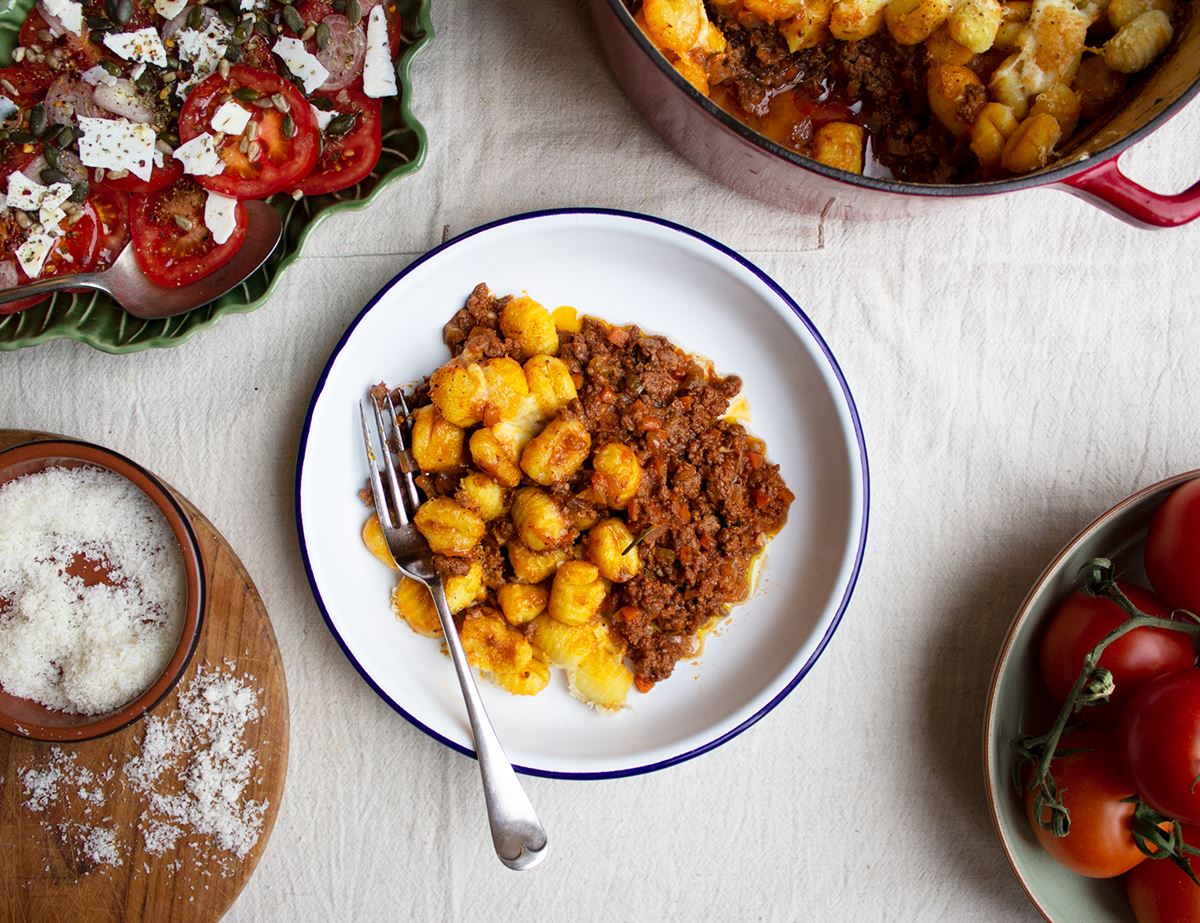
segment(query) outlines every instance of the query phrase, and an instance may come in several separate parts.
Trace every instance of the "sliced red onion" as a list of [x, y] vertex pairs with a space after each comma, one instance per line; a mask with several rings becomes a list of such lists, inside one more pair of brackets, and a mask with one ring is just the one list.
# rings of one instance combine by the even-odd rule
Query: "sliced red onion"
[[[188, 6], [176, 16], [166, 21], [160, 30], [163, 41], [169, 39], [184, 28], [190, 28], [187, 24], [187, 20], [194, 7]], [[218, 18], [218, 14], [209, 7], [205, 6], [200, 8], [202, 17], [197, 31], [203, 31], [213, 19]]]
[[108, 112], [128, 119], [134, 122], [146, 124], [153, 120], [154, 111], [144, 100], [132, 81], [121, 77], [113, 85], [99, 84], [94, 88], [93, 97], [95, 103]]
[[56, 79], [48, 89], [43, 102], [50, 124], [75, 124], [78, 117], [105, 117], [105, 112], [93, 99], [93, 88], [75, 76], [65, 76]]
[[15, 264], [10, 260], [5, 260], [0, 263], [0, 288], [9, 288], [21, 284]]
[[366, 48], [366, 38], [362, 27], [352, 25], [347, 17], [333, 12], [321, 21], [330, 30], [330, 39], [324, 48], [316, 51], [315, 56], [329, 72], [329, 76], [319, 88], [325, 91], [338, 90], [350, 85], [362, 74]]
[[36, 7], [37, 11], [46, 22], [50, 32], [55, 36], [60, 36], [68, 33], [69, 31], [62, 20], [48, 11], [43, 0], [38, 0]]
[[[65, 175], [67, 183], [74, 185], [88, 178], [88, 172], [77, 156], [68, 151], [61, 151], [58, 158], [58, 170]], [[40, 154], [21, 171], [30, 180], [37, 183], [42, 183], [41, 173], [48, 165], [44, 157]]]

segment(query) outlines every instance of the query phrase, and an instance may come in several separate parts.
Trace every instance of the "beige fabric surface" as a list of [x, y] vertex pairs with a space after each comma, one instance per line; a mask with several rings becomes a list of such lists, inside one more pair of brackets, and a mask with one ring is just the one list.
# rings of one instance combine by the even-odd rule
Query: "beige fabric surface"
[[[1197, 268], [1200, 227], [1155, 233], [1135, 230], [1058, 191], [1036, 191], [943, 210], [918, 220], [867, 223], [792, 214], [761, 205], [717, 185], [667, 148], [628, 105], [605, 67], [581, 0], [447, 0], [434, 5], [437, 38], [416, 64], [415, 110], [431, 136], [426, 167], [386, 192], [372, 208], [324, 223], [266, 308], [222, 322], [179, 348], [116, 358], [67, 341], [0, 356], [0, 424], [66, 432], [128, 453], [175, 484], [223, 530], [259, 585], [279, 636], [291, 691], [292, 746], [287, 795], [266, 855], [228, 920], [522, 920], [526, 921], [1035, 919], [1003, 860], [985, 811], [980, 759], [983, 700], [997, 648], [1016, 606], [1046, 560], [1091, 517], [1143, 484], [1200, 464]], [[451, 233], [522, 210], [581, 204], [637, 209], [680, 221], [733, 246], [772, 274], [808, 311], [838, 356], [861, 410], [872, 467], [873, 504], [867, 562], [845, 621], [810, 677], [759, 726], [713, 753], [663, 773], [612, 782], [526, 781], [554, 843], [548, 862], [531, 875], [513, 875], [492, 858], [475, 765], [411, 728], [363, 683], [324, 627], [300, 566], [292, 504], [295, 457], [304, 408], [329, 351], [366, 300], [407, 262]], [[1133, 176], [1176, 192], [1200, 176], [1200, 108], [1192, 107], [1124, 159]]]

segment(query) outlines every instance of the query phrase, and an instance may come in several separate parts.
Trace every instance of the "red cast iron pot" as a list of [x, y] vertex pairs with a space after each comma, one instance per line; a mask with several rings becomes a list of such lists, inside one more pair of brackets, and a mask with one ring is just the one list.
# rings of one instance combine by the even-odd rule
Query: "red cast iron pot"
[[605, 56], [624, 92], [660, 135], [695, 165], [727, 185], [763, 201], [799, 211], [826, 213], [840, 206], [847, 213], [870, 217], [897, 217], [926, 209], [930, 203], [1011, 192], [1036, 187], [1059, 187], [1134, 225], [1159, 228], [1183, 225], [1200, 217], [1200, 182], [1178, 195], [1160, 195], [1137, 184], [1119, 172], [1118, 154], [1157, 128], [1200, 92], [1200, 15], [1188, 16], [1169, 52], [1140, 86], [1136, 96], [1042, 171], [1007, 180], [958, 185], [912, 184], [855, 175], [815, 162], [758, 134], [694, 89], [650, 43], [622, 0], [589, 0]]

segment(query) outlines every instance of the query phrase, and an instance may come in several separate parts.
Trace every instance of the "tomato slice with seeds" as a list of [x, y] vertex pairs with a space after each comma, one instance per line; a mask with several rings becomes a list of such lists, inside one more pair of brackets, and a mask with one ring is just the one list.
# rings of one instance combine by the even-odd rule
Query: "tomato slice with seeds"
[[123, 193], [148, 193], [164, 188], [178, 179], [183, 173], [183, 166], [179, 160], [171, 157], [164, 159], [163, 166], [153, 166], [149, 180], [143, 180], [131, 173], [121, 177], [112, 177], [107, 172], [102, 180], [95, 180], [95, 171], [91, 172], [93, 184], [99, 187]]
[[[179, 120], [179, 135], [184, 142], [210, 130], [212, 117], [221, 105], [233, 99], [251, 111], [251, 121], [256, 127], [256, 138], [242, 151], [244, 135], [226, 137], [218, 149], [226, 168], [220, 175], [196, 177], [207, 188], [239, 199], [262, 198], [283, 190], [290, 191], [311, 171], [317, 160], [320, 146], [320, 133], [309, 104], [296, 86], [277, 74], [243, 65], [232, 67], [227, 79], [215, 73], [196, 86], [185, 101]], [[285, 132], [285, 113], [274, 107], [255, 106], [251, 100], [240, 100], [233, 95], [240, 89], [257, 95], [258, 100], [279, 95], [286, 103], [291, 121], [291, 135]]]
[[353, 114], [355, 118], [354, 126], [343, 135], [324, 134], [322, 150], [316, 166], [310, 174], [299, 182], [297, 189], [305, 195], [317, 195], [344, 189], [357, 183], [369, 175], [378, 162], [381, 152], [381, 106], [379, 101], [368, 97], [358, 89], [348, 87], [335, 92], [316, 94], [332, 101], [334, 110], [341, 115]]
[[240, 48], [242, 57], [240, 63], [245, 66], [273, 73], [279, 73], [279, 61], [271, 52], [269, 43], [263, 36], [255, 31]]
[[94, 188], [89, 196], [88, 201], [96, 213], [99, 224], [99, 235], [96, 268], [101, 270], [109, 268], [130, 240], [130, 217], [131, 207], [129, 195], [124, 192], [103, 188]]
[[[403, 40], [403, 21], [396, 0], [360, 0], [361, 19], [357, 24], [365, 31], [368, 17], [372, 8], [377, 5], [383, 5], [388, 29], [389, 45], [393, 59], [399, 56]], [[326, 16], [339, 11], [334, 9], [331, 0], [306, 0], [296, 7], [303, 20], [321, 23]]]
[[[104, 46], [68, 32], [48, 42], [37, 34], [50, 31], [48, 23], [35, 6], [26, 18], [19, 32], [17, 44], [27, 48], [36, 44], [46, 52], [56, 48], [57, 54], [47, 57], [47, 62], [54, 60], [55, 66], [44, 65], [48, 70], [58, 73], [81, 73], [105, 58], [113, 58]], [[136, 28], [131, 22], [130, 29]], [[136, 3], [134, 9], [139, 9]]]
[[[64, 234], [55, 241], [37, 278], [74, 274], [89, 271], [95, 267], [98, 257], [101, 232], [101, 223], [95, 208], [89, 200], [81, 207], [79, 216], [64, 227]], [[16, 268], [20, 285], [31, 280], [17, 262], [15, 254], [29, 233], [26, 229], [21, 228], [10, 210], [10, 216], [0, 221], [0, 248], [4, 252], [0, 259], [11, 260]], [[0, 315], [15, 313], [43, 302], [49, 296], [36, 296], [0, 305]]]
[[203, 221], [208, 192], [188, 175], [163, 189], [133, 197], [132, 216], [132, 233], [136, 258], [146, 276], [157, 284], [169, 287], [182, 286], [208, 275], [230, 261], [245, 240], [247, 221], [244, 207], [237, 205], [235, 229], [227, 241], [218, 245]]
[[0, 68], [0, 93], [11, 98], [22, 108], [27, 108], [39, 100], [56, 77], [44, 64], [25, 62], [23, 64]]

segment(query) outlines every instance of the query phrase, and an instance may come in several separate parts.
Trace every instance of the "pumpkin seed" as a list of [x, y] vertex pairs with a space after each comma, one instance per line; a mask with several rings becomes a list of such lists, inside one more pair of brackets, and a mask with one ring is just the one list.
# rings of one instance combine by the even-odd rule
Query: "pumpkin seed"
[[314, 107], [323, 111], [328, 111], [334, 108], [334, 101], [326, 97], [314, 97], [309, 101]]
[[232, 39], [236, 45], [242, 45], [248, 40], [254, 29], [254, 24], [249, 21], [242, 21], [238, 23], [233, 32]]
[[46, 129], [47, 125], [47, 114], [44, 106], [40, 102], [31, 108], [29, 112], [29, 130], [36, 136], [41, 136]]
[[47, 168], [40, 171], [39, 176], [42, 182], [47, 185], [67, 182], [68, 178], [61, 170], [53, 168]]
[[344, 113], [333, 118], [329, 123], [325, 131], [326, 135], [333, 137], [339, 137], [347, 134], [354, 129], [358, 118], [357, 113]]
[[192, 29], [199, 29], [204, 19], [202, 8], [198, 6], [193, 6], [189, 12], [186, 21], [188, 27]]
[[34, 135], [25, 131], [15, 131], [10, 134], [10, 139], [14, 142], [20, 144], [29, 144], [36, 140]]
[[61, 131], [58, 136], [57, 141], [62, 148], [66, 148], [72, 145], [75, 140], [75, 129], [71, 126], [63, 126]]
[[242, 86], [234, 90], [232, 95], [236, 98], [243, 101], [255, 101], [260, 99], [261, 93], [252, 87], [246, 86]]
[[164, 132], [160, 137], [160, 139], [173, 148], [178, 147], [180, 142], [179, 136], [173, 132]]
[[361, 5], [359, 0], [347, 0], [345, 10], [345, 14], [352, 24], [356, 24], [361, 20], [362, 16]]
[[283, 135], [286, 139], [290, 139], [295, 136], [296, 130], [295, 122], [290, 114], [286, 114], [282, 120], [281, 129]]
[[[90, 192], [90, 187], [89, 183], [85, 178], [74, 185], [70, 199], [70, 201], [78, 204], [85, 201]], [[97, 170], [97, 180], [102, 179], [104, 174], [101, 170]]]
[[174, 218], [175, 222], [180, 229], [186, 232], [190, 231], [196, 226], [193, 220], [183, 215], [175, 215]]
[[283, 18], [285, 23], [295, 34], [299, 35], [305, 30], [305, 24], [304, 20], [293, 6], [286, 6], [283, 11]]
[[111, 76], [115, 76], [119, 77], [121, 74], [121, 67], [114, 61], [105, 59], [100, 62], [100, 66]]
[[60, 169], [59, 153], [59, 149], [52, 145], [46, 145], [43, 150], [43, 155], [49, 168]]
[[273, 38], [277, 36], [280, 30], [266, 19], [258, 19], [255, 24], [256, 31], [268, 38]]
[[8, 140], [9, 134], [8, 130], [0, 129], [0, 141]]
[[218, 14], [222, 21], [231, 27], [237, 24], [238, 20], [237, 12], [227, 7], [222, 6], [218, 10]]
[[118, 0], [104, 0], [104, 9], [108, 18], [115, 21], [117, 18], [117, 12]]
[[330, 28], [323, 22], [317, 25], [315, 36], [318, 49], [324, 49], [328, 44], [331, 38]]
[[340, 13], [344, 12], [347, 4], [347, 0], [333, 0], [331, 5], [333, 10]]
[[[238, 63], [243, 59], [243, 52], [240, 47], [230, 44], [225, 51], [225, 57], [222, 62]], [[228, 76], [226, 74], [222, 76]]]
[[154, 76], [147, 70], [142, 73], [135, 82], [138, 89], [147, 93], [153, 92], [156, 87]]
[[132, 4], [132, 0], [117, 0], [115, 13], [112, 17], [116, 22], [122, 25], [128, 24], [132, 17], [133, 8]]

